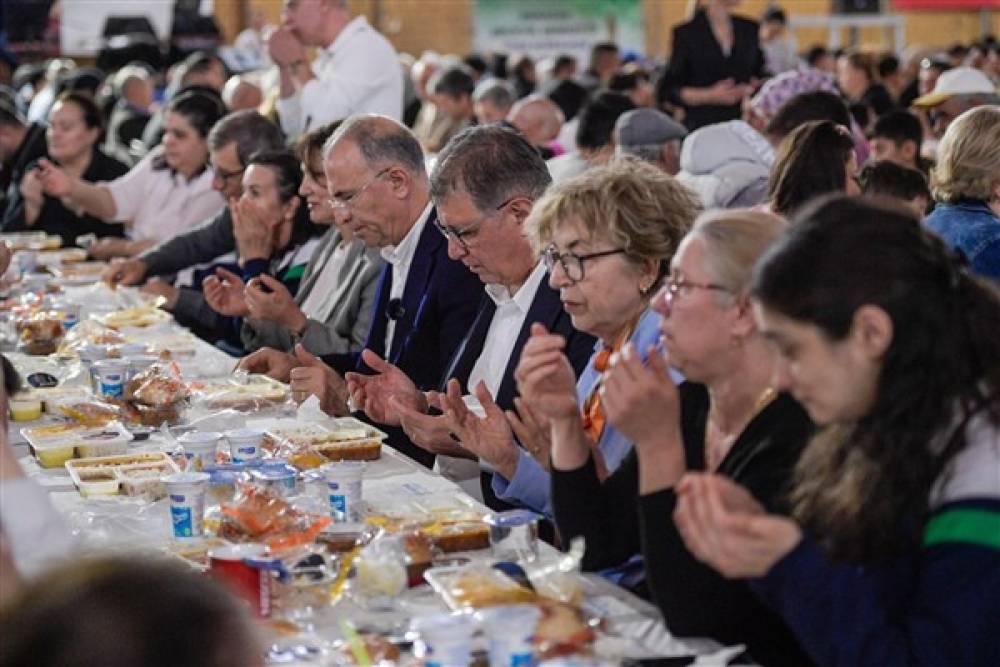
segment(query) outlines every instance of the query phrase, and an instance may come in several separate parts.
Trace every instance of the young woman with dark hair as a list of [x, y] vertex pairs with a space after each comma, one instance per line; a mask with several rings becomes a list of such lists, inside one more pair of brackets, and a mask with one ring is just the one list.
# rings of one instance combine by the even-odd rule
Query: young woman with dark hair
[[779, 379], [824, 430], [809, 444], [798, 465], [791, 500], [794, 520], [769, 514], [742, 489], [716, 475], [689, 475], [681, 482], [675, 519], [690, 550], [729, 578], [749, 578], [766, 603], [782, 615], [820, 665], [937, 665], [994, 666], [1000, 662], [1000, 485], [1000, 293], [967, 273], [939, 240], [903, 209], [840, 196], [819, 203], [802, 212], [789, 234], [756, 267], [752, 290], [756, 318], [763, 334], [775, 342], [780, 356]]
[[845, 192], [850, 195], [861, 194], [856, 175], [858, 167], [853, 141], [847, 128], [829, 121], [813, 121], [801, 125], [785, 138], [779, 148], [778, 156], [772, 169], [769, 184], [769, 200], [771, 210], [780, 215], [788, 217], [809, 200], [820, 195], [835, 192]]

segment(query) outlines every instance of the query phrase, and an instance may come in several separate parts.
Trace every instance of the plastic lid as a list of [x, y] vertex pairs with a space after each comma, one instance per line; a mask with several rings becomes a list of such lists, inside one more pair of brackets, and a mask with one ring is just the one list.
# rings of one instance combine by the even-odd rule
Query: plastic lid
[[225, 437], [239, 439], [263, 437], [265, 432], [259, 429], [245, 428], [239, 429], [232, 429], [224, 432]]
[[221, 434], [217, 432], [207, 431], [195, 431], [191, 432], [185, 433], [176, 439], [182, 444], [190, 443], [193, 444], [205, 444], [216, 441], [222, 438]]
[[498, 527], [509, 528], [530, 524], [536, 522], [543, 517], [539, 514], [528, 510], [518, 509], [490, 514], [483, 519], [489, 525]]
[[209, 481], [211, 477], [208, 473], [198, 472], [182, 472], [173, 474], [163, 477], [163, 483], [170, 485], [193, 485], [203, 483]]
[[474, 625], [471, 617], [465, 614], [442, 613], [412, 618], [410, 626], [412, 630], [424, 637], [430, 636], [441, 637], [454, 641], [458, 641], [467, 638], [474, 632]]
[[295, 469], [289, 470], [262, 468], [251, 472], [254, 478], [265, 481], [280, 481], [295, 477], [296, 473]]

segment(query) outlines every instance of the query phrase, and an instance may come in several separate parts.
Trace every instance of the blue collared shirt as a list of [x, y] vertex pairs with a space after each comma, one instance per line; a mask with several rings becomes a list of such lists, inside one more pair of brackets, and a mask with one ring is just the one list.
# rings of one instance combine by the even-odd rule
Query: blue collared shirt
[[[517, 468], [513, 477], [510, 481], [495, 473], [492, 480], [492, 488], [497, 497], [505, 501], [524, 506], [544, 514], [548, 517], [552, 517], [550, 475], [526, 452], [519, 447]], [[609, 473], [616, 469], [632, 448], [632, 442], [607, 422], [597, 446], [604, 459]], [[644, 361], [649, 347], [658, 344], [660, 316], [648, 308], [642, 315], [630, 340]], [[595, 351], [577, 382], [578, 405], [582, 407], [602, 375], [594, 366], [594, 361], [603, 344], [598, 341]], [[678, 384], [683, 378], [672, 370], [671, 376]]]

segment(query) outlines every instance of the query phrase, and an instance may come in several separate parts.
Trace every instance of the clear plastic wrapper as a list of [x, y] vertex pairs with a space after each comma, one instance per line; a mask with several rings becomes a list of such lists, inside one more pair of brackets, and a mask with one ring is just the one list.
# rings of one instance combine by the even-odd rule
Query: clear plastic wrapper
[[290, 400], [290, 392], [286, 385], [262, 375], [236, 374], [223, 378], [190, 381], [193, 405], [208, 410], [219, 410], [230, 409], [245, 412], [257, 412], [282, 406]]
[[294, 507], [287, 500], [272, 492], [248, 483], [239, 483], [233, 501], [222, 506], [223, 517], [219, 529], [219, 537], [235, 542], [260, 542], [265, 544], [274, 552], [282, 552], [303, 545], [312, 543], [316, 537], [331, 521], [330, 517], [303, 511]]

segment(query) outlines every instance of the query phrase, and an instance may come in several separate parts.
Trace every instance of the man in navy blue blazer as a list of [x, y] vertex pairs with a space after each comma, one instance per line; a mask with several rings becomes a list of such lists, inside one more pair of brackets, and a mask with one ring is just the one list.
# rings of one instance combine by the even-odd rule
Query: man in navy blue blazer
[[[578, 373], [584, 368], [595, 346], [595, 338], [575, 330], [557, 292], [548, 285], [546, 269], [522, 228], [535, 202], [552, 182], [545, 164], [533, 146], [515, 130], [497, 125], [472, 127], [455, 136], [442, 150], [431, 178], [431, 194], [439, 213], [436, 225], [452, 259], [459, 260], [486, 284], [477, 315], [439, 380], [439, 392], [419, 392], [419, 382], [401, 366], [367, 351], [362, 356], [376, 375], [346, 375], [353, 402], [376, 422], [400, 424], [413, 443], [439, 456], [435, 465], [441, 472], [470, 490], [479, 485], [486, 503], [497, 510], [511, 507], [492, 494], [492, 474], [512, 478], [518, 459], [518, 442], [502, 411], [519, 409], [523, 414], [528, 410], [518, 403], [513, 374], [533, 323], [540, 323], [567, 339], [566, 352]], [[472, 436], [458, 442], [440, 410], [441, 395], [451, 383], [450, 392], [465, 396], [465, 401], [487, 416], [479, 425], [483, 432], [499, 429], [505, 437]]]
[[[378, 358], [385, 358], [405, 371], [419, 389], [436, 389], [450, 359], [475, 318], [483, 290], [481, 282], [461, 262], [449, 257], [447, 240], [438, 232], [422, 150], [409, 129], [384, 116], [356, 115], [345, 120], [324, 146], [324, 167], [329, 185], [331, 205], [350, 215], [350, 228], [368, 247], [379, 247], [387, 263], [378, 286], [371, 324], [365, 347]], [[359, 353], [330, 355], [319, 359], [297, 347], [294, 355], [267, 349], [249, 355], [240, 366], [290, 382], [296, 400], [315, 393], [327, 414], [342, 415], [349, 413], [347, 386], [342, 376], [349, 370], [364, 374], [373, 372]], [[400, 430], [390, 431], [389, 444], [429, 467], [433, 462], [434, 454], [412, 445]]]

